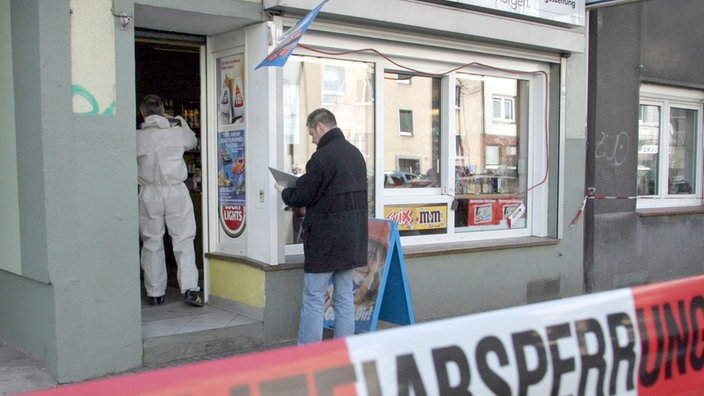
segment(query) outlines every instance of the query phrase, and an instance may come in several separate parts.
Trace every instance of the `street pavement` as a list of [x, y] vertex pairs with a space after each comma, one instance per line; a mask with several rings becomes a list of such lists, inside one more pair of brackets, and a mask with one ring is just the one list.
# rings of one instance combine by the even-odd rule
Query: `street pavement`
[[9, 395], [54, 387], [57, 386], [57, 382], [47, 368], [43, 363], [20, 351], [0, 339], [0, 395]]
[[[0, 339], [0, 396], [11, 395], [56, 387], [60, 386], [44, 363], [32, 357]], [[265, 346], [255, 350], [235, 352], [229, 352], [189, 358], [164, 363], [154, 366], [141, 366], [115, 375], [133, 374], [148, 371], [224, 358], [239, 354], [250, 353], [294, 345], [296, 343], [292, 341], [276, 345]], [[112, 375], [92, 379], [94, 380], [103, 379]], [[333, 335], [325, 333], [327, 338]]]

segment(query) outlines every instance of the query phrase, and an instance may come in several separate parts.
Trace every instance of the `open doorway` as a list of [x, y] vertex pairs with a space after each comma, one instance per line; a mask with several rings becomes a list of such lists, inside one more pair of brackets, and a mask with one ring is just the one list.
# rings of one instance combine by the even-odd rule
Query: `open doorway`
[[[167, 113], [174, 116], [179, 115], [185, 119], [200, 141], [201, 135], [201, 55], [207, 39], [203, 36], [189, 35], [143, 29], [136, 29], [135, 34], [135, 69], [137, 118], [136, 123], [137, 129], [141, 125], [142, 119], [138, 109], [141, 98], [148, 94], [157, 94], [163, 98]], [[204, 273], [202, 235], [202, 202], [201, 153], [200, 142], [198, 147], [183, 154], [188, 168], [188, 178], [185, 183], [189, 189], [194, 208], [196, 223], [195, 252], [201, 290], [203, 290]], [[180, 292], [177, 279], [177, 267], [167, 230], [165, 241], [166, 265], [168, 278], [167, 289], [167, 300], [172, 296], [180, 299]]]

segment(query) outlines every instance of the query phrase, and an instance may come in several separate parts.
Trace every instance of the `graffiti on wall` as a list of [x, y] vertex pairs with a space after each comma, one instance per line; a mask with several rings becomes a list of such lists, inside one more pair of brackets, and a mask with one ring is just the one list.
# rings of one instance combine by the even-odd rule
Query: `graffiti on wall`
[[95, 96], [85, 88], [76, 84], [72, 84], [72, 92], [74, 107], [74, 113], [96, 115], [114, 115], [115, 111], [115, 101], [113, 100], [108, 107], [101, 110], [100, 104]]
[[112, 12], [112, 0], [70, 0], [71, 14], [71, 57], [72, 79], [72, 94], [73, 112], [77, 114], [104, 115], [115, 115], [116, 85], [115, 22]]
[[630, 145], [630, 140], [628, 134], [624, 131], [619, 132], [615, 135], [611, 135], [603, 131], [599, 131], [601, 136], [599, 140], [596, 144], [595, 153], [595, 159], [604, 161], [608, 164], [614, 167], [618, 167], [626, 161], [628, 152]]

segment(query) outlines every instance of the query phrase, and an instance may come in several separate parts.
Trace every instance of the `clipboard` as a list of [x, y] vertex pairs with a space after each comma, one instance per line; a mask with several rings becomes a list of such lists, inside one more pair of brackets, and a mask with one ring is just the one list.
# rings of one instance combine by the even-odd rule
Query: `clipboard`
[[296, 181], [299, 177], [293, 174], [281, 171], [271, 167], [267, 167], [275, 180], [277, 184], [281, 184], [287, 187], [295, 187]]

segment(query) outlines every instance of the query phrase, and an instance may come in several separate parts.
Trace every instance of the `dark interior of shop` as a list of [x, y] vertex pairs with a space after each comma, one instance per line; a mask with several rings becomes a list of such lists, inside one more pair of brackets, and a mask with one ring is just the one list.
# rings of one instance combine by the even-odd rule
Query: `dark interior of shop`
[[[136, 95], [135, 102], [137, 118], [136, 127], [140, 126], [142, 119], [138, 109], [140, 99], [149, 94], [157, 94], [165, 101], [167, 114], [183, 116], [200, 140], [200, 112], [201, 90], [200, 49], [206, 39], [200, 36], [178, 35], [165, 32], [137, 30], [135, 42]], [[201, 286], [203, 281], [201, 204], [202, 200], [201, 187], [198, 183], [200, 176], [200, 152], [199, 147], [184, 154], [184, 158], [188, 166], [189, 174], [186, 184], [190, 191], [193, 202], [197, 228], [195, 241], [196, 257], [196, 264], [199, 270]], [[179, 288], [176, 276], [177, 268], [167, 230], [165, 238], [165, 249], [169, 288]]]

